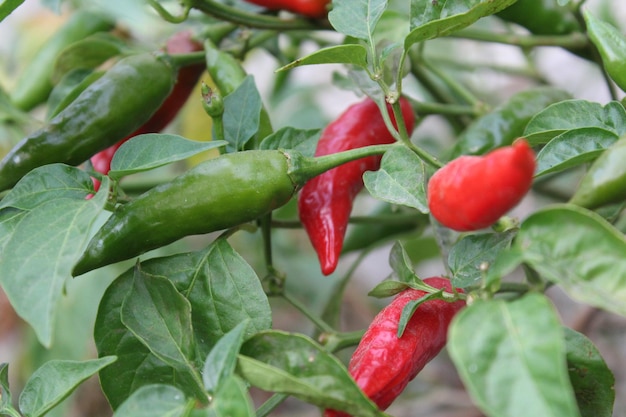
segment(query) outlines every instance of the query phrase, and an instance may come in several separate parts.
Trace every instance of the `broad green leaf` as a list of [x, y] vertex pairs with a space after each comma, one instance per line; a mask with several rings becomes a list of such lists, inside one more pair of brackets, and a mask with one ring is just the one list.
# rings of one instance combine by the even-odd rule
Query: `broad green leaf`
[[[192, 326], [197, 358], [206, 358], [217, 341], [243, 321], [250, 319], [244, 338], [271, 327], [271, 312], [268, 300], [258, 278], [252, 269], [230, 246], [226, 240], [220, 238], [204, 250], [148, 260], [141, 264], [142, 273], [171, 279], [179, 293], [185, 296], [191, 304]], [[94, 335], [99, 355], [118, 355], [119, 361], [100, 373], [103, 390], [114, 409], [131, 393], [141, 386], [153, 383], [167, 383], [183, 390], [189, 398], [197, 394], [189, 389], [191, 381], [184, 380], [184, 375], [159, 359], [125, 327], [121, 320], [120, 311], [124, 300], [133, 287], [133, 270], [130, 269], [115, 280], [103, 296], [96, 320]]]
[[152, 384], [143, 386], [133, 393], [114, 413], [112, 417], [179, 417], [186, 416], [191, 406], [185, 398], [185, 394], [175, 387], [163, 384]]
[[258, 334], [244, 344], [239, 360], [238, 372], [253, 385], [267, 391], [289, 394], [306, 402], [323, 407], [342, 411], [362, 417], [373, 417], [382, 415], [374, 404], [363, 394], [340, 361], [333, 355], [327, 352], [318, 344], [304, 335], [292, 334], [279, 331], [266, 331]]
[[11, 393], [9, 387], [9, 383], [8, 374], [9, 364], [5, 363], [1, 363], [0, 366], [0, 415], [15, 416], [17, 417], [20, 416], [19, 412], [13, 407], [12, 402], [12, 398]]
[[202, 415], [208, 417], [254, 417], [255, 415], [252, 400], [247, 390], [246, 383], [240, 378], [235, 375], [232, 375], [223, 381], [218, 388], [208, 409], [204, 410]]
[[108, 175], [112, 178], [117, 179], [130, 174], [151, 170], [177, 161], [183, 160], [198, 153], [226, 145], [226, 141], [193, 141], [177, 135], [149, 133], [136, 136], [122, 144], [115, 154], [111, 162], [111, 170]]
[[332, 9], [329, 13], [328, 18], [331, 24], [336, 31], [355, 38], [371, 42], [374, 30], [378, 22], [387, 6], [388, 0], [334, 0]]
[[508, 101], [498, 107], [488, 114], [477, 119], [463, 132], [452, 150], [450, 160], [464, 154], [479, 155], [500, 147], [512, 144], [514, 140], [522, 136], [526, 126], [533, 116], [551, 104], [569, 98], [569, 94], [562, 90], [551, 87], [537, 87], [517, 93], [510, 97]]
[[618, 101], [612, 101], [603, 106], [599, 103], [578, 99], [570, 99], [551, 104], [531, 118], [526, 127], [523, 134], [531, 145], [541, 144], [549, 142], [550, 140], [568, 130], [595, 127], [607, 130], [620, 136], [626, 132], [626, 110]]
[[566, 353], [569, 375], [571, 380], [582, 417], [613, 417], [613, 407], [615, 399], [615, 377], [605, 362], [600, 353], [591, 341], [584, 335], [568, 328], [564, 328], [565, 333]]
[[455, 287], [466, 288], [479, 282], [485, 274], [489, 266], [495, 262], [499, 255], [504, 249], [508, 248], [515, 235], [515, 231], [500, 233], [489, 233], [469, 235], [464, 237], [453, 246], [448, 256], [448, 264], [453, 275], [452, 282]]
[[[86, 246], [93, 223], [102, 211], [108, 197], [108, 181], [104, 181], [100, 191], [91, 199], [66, 197], [55, 199], [43, 200], [30, 210], [20, 211], [5, 209], [1, 211], [0, 220], [0, 282], [17, 313], [32, 326], [40, 342], [48, 348], [52, 343], [52, 331], [58, 304], [62, 297], [63, 287], [66, 280], [71, 277], [71, 269]], [[73, 180], [56, 179], [70, 184]], [[28, 203], [35, 204], [37, 200], [32, 198]]]
[[4, 0], [0, 6], [0, 22], [3, 20], [16, 9], [25, 1], [23, 0]]
[[310, 157], [314, 156], [317, 144], [321, 133], [320, 129], [299, 129], [291, 127], [284, 127], [264, 139], [261, 143], [259, 149], [293, 149], [299, 151], [305, 156]]
[[404, 41], [404, 49], [407, 50], [417, 43], [447, 35], [471, 25], [481, 18], [498, 12], [513, 4], [516, 0], [466, 0], [462, 2], [454, 1], [411, 0], [411, 31]]
[[227, 333], [216, 343], [206, 359], [202, 372], [205, 389], [211, 393], [215, 393], [223, 382], [228, 379], [233, 375], [237, 362], [237, 356], [244, 341], [244, 333], [250, 320], [245, 320]]
[[600, 54], [605, 69], [608, 74], [619, 87], [626, 92], [626, 36], [616, 27], [602, 20], [595, 18], [588, 10], [584, 10], [584, 17], [589, 38], [596, 47]]
[[522, 223], [515, 245], [523, 252], [524, 260], [545, 278], [559, 285], [574, 299], [594, 306], [626, 316], [626, 257], [626, 240], [620, 232], [598, 215], [581, 207], [563, 204], [546, 207], [532, 214]]
[[324, 64], [338, 64], [355, 65], [363, 68], [367, 68], [367, 50], [363, 45], [357, 44], [344, 44], [321, 49], [311, 54], [296, 60], [278, 69], [277, 71], [287, 70], [298, 66]]
[[618, 137], [615, 133], [601, 128], [593, 127], [587, 128], [579, 128], [566, 131], [552, 139], [537, 155], [537, 165], [535, 175], [537, 177], [548, 174], [565, 170], [593, 160], [603, 153], [610, 146], [617, 141]]
[[467, 389], [478, 406], [488, 417], [514, 417], [531, 416], [554, 417], [580, 417], [567, 371], [563, 333], [557, 314], [547, 298], [540, 294], [531, 293], [516, 301], [508, 302], [501, 300], [477, 301], [463, 310], [455, 317], [449, 330], [448, 351]]
[[166, 278], [143, 273], [138, 265], [135, 269], [133, 286], [121, 306], [121, 321], [135, 337], [139, 340], [159, 359], [168, 365], [182, 373], [189, 375], [196, 384], [189, 389], [197, 392], [198, 398], [202, 398], [203, 386], [200, 376], [194, 367], [194, 344], [190, 302], [183, 295], [179, 293], [173, 283]]
[[426, 199], [426, 176], [424, 163], [417, 155], [405, 146], [399, 146], [391, 149], [384, 154], [381, 163], [381, 168], [377, 171], [366, 171], [363, 176], [364, 183], [371, 195], [381, 200], [396, 204], [412, 207], [423, 213], [428, 213], [428, 207]]
[[241, 150], [244, 146], [255, 134], [258, 131], [260, 123], [260, 116], [263, 105], [261, 98], [252, 76], [248, 75], [235, 91], [228, 95], [224, 99], [224, 112], [222, 116], [224, 131], [224, 138], [228, 142], [230, 150]]
[[0, 202], [0, 208], [11, 207], [23, 210], [32, 210], [41, 204], [51, 200], [65, 198], [79, 200], [84, 200], [86, 196], [93, 193], [93, 183], [90, 176], [82, 170], [63, 164], [52, 164], [39, 167], [26, 174], [16, 185]]
[[59, 403], [84, 381], [117, 360], [116, 356], [110, 356], [86, 361], [51, 360], [47, 362], [33, 373], [26, 383], [19, 397], [19, 406], [22, 413], [28, 417], [37, 417], [42, 416]]

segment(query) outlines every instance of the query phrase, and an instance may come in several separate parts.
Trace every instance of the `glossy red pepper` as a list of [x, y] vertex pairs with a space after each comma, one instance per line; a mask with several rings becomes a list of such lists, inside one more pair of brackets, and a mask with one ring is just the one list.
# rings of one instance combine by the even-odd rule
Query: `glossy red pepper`
[[[362, 390], [381, 410], [385, 410], [402, 392], [408, 384], [444, 347], [447, 341], [447, 330], [451, 321], [458, 311], [465, 307], [465, 302], [461, 300], [450, 302], [438, 299], [426, 301], [419, 305], [406, 327], [402, 337], [397, 337], [398, 325], [404, 308], [409, 302], [421, 299], [427, 293], [413, 289], [407, 289], [396, 296], [392, 302], [378, 313], [368, 328], [351, 358], [348, 369], [357, 384]], [[451, 292], [452, 288], [450, 281], [440, 277], [431, 277], [423, 281], [431, 286]], [[326, 410], [324, 417], [347, 417], [347, 414], [333, 410]]]
[[285, 10], [313, 18], [323, 18], [328, 12], [328, 7], [332, 1], [329, 0], [247, 0], [248, 2], [262, 6], [270, 10]]
[[[323, 275], [327, 275], [335, 271], [342, 249], [343, 241], [351, 212], [354, 198], [363, 188], [362, 176], [365, 171], [377, 170], [380, 166], [381, 156], [372, 156], [342, 165], [314, 178], [304, 185], [299, 197], [298, 206], [299, 215], [319, 259]], [[377, 104], [369, 98], [350, 107], [334, 121], [325, 128], [318, 143], [315, 155], [320, 156], [336, 153], [341, 151], [373, 145], [393, 143], [395, 139], [387, 128]], [[412, 132], [415, 118], [409, 102], [401, 98], [400, 103], [407, 131]]]
[[[106, 175], [110, 170], [111, 161], [116, 151], [124, 142], [137, 135], [148, 133], [158, 133], [172, 121], [186, 102], [205, 68], [205, 64], [196, 64], [179, 68], [176, 82], [170, 94], [165, 100], [161, 106], [146, 123], [134, 132], [114, 145], [94, 155], [90, 160], [95, 171]], [[189, 31], [175, 33], [167, 42], [165, 50], [169, 54], [182, 54], [203, 50], [202, 43], [195, 41]], [[96, 190], [99, 188], [100, 182], [94, 179], [94, 186]]]
[[526, 141], [519, 138], [513, 145], [497, 149], [483, 156], [462, 156], [453, 160], [434, 174], [428, 184], [428, 203], [432, 216], [443, 225], [456, 231], [472, 231], [490, 226], [519, 203], [531, 187], [535, 166], [535, 154]]

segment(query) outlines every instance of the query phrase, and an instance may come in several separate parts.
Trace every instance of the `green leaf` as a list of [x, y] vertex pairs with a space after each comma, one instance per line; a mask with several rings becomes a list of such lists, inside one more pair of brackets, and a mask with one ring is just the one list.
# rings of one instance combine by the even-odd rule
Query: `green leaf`
[[344, 44], [321, 49], [311, 54], [296, 60], [276, 70], [277, 72], [291, 69], [295, 67], [307, 65], [330, 64], [338, 64], [355, 65], [362, 68], [367, 68], [367, 50], [362, 44]]
[[475, 155], [480, 155], [500, 147], [512, 144], [514, 140], [523, 135], [526, 126], [534, 115], [553, 103], [570, 98], [569, 94], [562, 90], [550, 87], [538, 87], [520, 92], [511, 96], [507, 102], [501, 105], [488, 114], [477, 119], [463, 132], [452, 150], [450, 160], [464, 154]]
[[437, 299], [442, 299], [442, 291], [426, 294], [418, 300], [413, 300], [407, 303], [403, 308], [399, 322], [398, 321], [397, 337], [401, 338], [405, 330], [408, 323], [415, 312], [420, 305], [425, 302], [430, 300]]
[[117, 179], [130, 174], [151, 170], [189, 157], [205, 151], [226, 145], [226, 141], [193, 141], [177, 135], [149, 133], [136, 136], [122, 144], [115, 154], [111, 162], [111, 170], [108, 175], [112, 178]]
[[626, 316], [626, 260], [623, 255], [626, 251], [626, 240], [623, 235], [609, 223], [593, 212], [577, 206], [564, 204], [546, 207], [530, 215], [522, 224], [515, 244], [523, 253], [525, 261], [544, 277], [559, 285], [573, 298], [579, 301]]
[[205, 361], [202, 374], [205, 388], [210, 393], [215, 393], [224, 381], [228, 380], [233, 375], [237, 362], [237, 356], [244, 341], [244, 333], [249, 323], [249, 320], [245, 320], [227, 333], [217, 342], [209, 354]]
[[320, 137], [321, 131], [320, 129], [299, 129], [291, 127], [284, 127], [265, 138], [261, 143], [259, 148], [263, 150], [282, 149], [292, 149], [301, 152], [304, 156], [313, 157], [316, 149], [317, 143]]
[[190, 407], [185, 397], [184, 393], [175, 387], [163, 384], [152, 384], [143, 386], [132, 394], [114, 413], [112, 417], [181, 417], [186, 415]]
[[501, 252], [510, 246], [510, 244], [516, 233], [514, 230], [502, 233], [489, 233], [469, 235], [464, 237], [451, 247], [448, 257], [448, 264], [453, 275], [452, 282], [454, 287], [466, 288], [477, 283], [481, 280], [491, 264], [495, 262]]
[[398, 294], [406, 289], [411, 287], [410, 283], [392, 280], [385, 280], [374, 287], [367, 295], [372, 297], [379, 298], [384, 298], [392, 296]]
[[601, 128], [592, 127], [568, 130], [552, 139], [537, 155], [537, 165], [535, 175], [536, 177], [565, 170], [593, 160], [603, 153], [610, 146], [617, 141], [618, 137], [615, 133]]
[[487, 269], [483, 284], [483, 287], [492, 293], [498, 292], [503, 277], [511, 273], [519, 266], [523, 263], [523, 255], [518, 247], [510, 247], [510, 248], [500, 251], [494, 262]]
[[389, 259], [389, 264], [393, 270], [393, 274], [400, 282], [409, 283], [413, 282], [415, 280], [416, 276], [411, 259], [400, 241], [397, 241], [393, 246], [390, 252]]
[[606, 364], [600, 353], [591, 341], [580, 333], [568, 328], [564, 328], [565, 333], [566, 353], [569, 375], [582, 417], [611, 417], [613, 413], [613, 406], [615, 399], [615, 379], [613, 374]]
[[[197, 252], [185, 253], [162, 258], [155, 258], [142, 262], [141, 269], [144, 274], [168, 278], [173, 282], [179, 293], [190, 301], [193, 336], [197, 358], [206, 358], [219, 339], [243, 321], [249, 319], [250, 323], [246, 329], [244, 338], [271, 327], [272, 322], [270, 306], [259, 279], [252, 268], [232, 248], [225, 239], [218, 239], [207, 248]], [[183, 374], [160, 360], [122, 324], [120, 312], [124, 301], [133, 286], [134, 272], [132, 268], [115, 280], [105, 293], [100, 304], [94, 328], [94, 335], [99, 355], [118, 355], [119, 361], [100, 373], [103, 390], [112, 406], [116, 408], [134, 391], [144, 385], [155, 383], [166, 383], [181, 389], [189, 397], [195, 396]]]
[[427, 40], [449, 35], [454, 32], [469, 26], [481, 18], [498, 12], [513, 4], [517, 0], [464, 0], [463, 2], [453, 1], [411, 0], [411, 31], [404, 41], [404, 49], [408, 50], [415, 44]]
[[278, 331], [267, 331], [258, 334], [244, 344], [239, 360], [238, 371], [247, 381], [263, 390], [288, 394], [312, 404], [345, 412], [362, 417], [373, 417], [381, 415], [376, 407], [361, 391], [338, 359], [306, 336]]
[[603, 64], [608, 74], [619, 87], [626, 92], [626, 38], [618, 28], [606, 22], [596, 18], [586, 9], [583, 14], [586, 24], [588, 37], [596, 47], [601, 55]]
[[366, 41], [371, 41], [375, 27], [387, 7], [388, 0], [334, 0], [332, 9], [329, 13], [328, 18], [334, 29], [342, 34]]
[[204, 391], [200, 376], [194, 366], [194, 343], [190, 303], [183, 295], [179, 293], [173, 283], [166, 278], [147, 274], [141, 271], [140, 267], [136, 265], [133, 285], [121, 307], [121, 321], [135, 337], [139, 340], [159, 359], [168, 365], [182, 373], [189, 375], [196, 385], [189, 387], [191, 391], [197, 391], [198, 398], [202, 398]]
[[10, 207], [25, 210], [31, 210], [48, 201], [64, 198], [79, 200], [83, 200], [90, 194], [94, 192], [92, 179], [87, 173], [74, 167], [62, 164], [52, 164], [39, 167], [26, 174], [16, 185], [0, 202], [0, 209]]
[[15, 416], [20, 416], [19, 412], [13, 407], [12, 402], [12, 398], [9, 386], [8, 372], [9, 364], [5, 363], [0, 363], [0, 415]]
[[[92, 226], [103, 209], [108, 197], [108, 180], [103, 182], [101, 190], [91, 200], [85, 200], [84, 193], [70, 193], [74, 198], [65, 197], [53, 199], [51, 194], [35, 196], [18, 190], [17, 198], [10, 197], [13, 192], [8, 195], [11, 199], [33, 208], [21, 211], [6, 209], [0, 211], [0, 279], [0, 283], [18, 314], [32, 326], [40, 342], [48, 348], [52, 343], [52, 331], [58, 305], [61, 299], [65, 281], [71, 277], [71, 269], [86, 246]], [[76, 182], [76, 174], [65, 177], [60, 176], [55, 179], [57, 183], [71, 184]], [[37, 178], [43, 183], [48, 180], [44, 179], [46, 171], [42, 170], [32, 174], [28, 182]], [[29, 187], [25, 190], [33, 190], [38, 187]], [[73, 173], [78, 169], [73, 168], [68, 170]]]
[[417, 155], [405, 146], [399, 146], [391, 149], [384, 154], [381, 163], [381, 168], [377, 171], [366, 171], [363, 176], [364, 183], [371, 195], [381, 200], [396, 204], [412, 207], [423, 213], [429, 213], [426, 197], [426, 176], [424, 163]]
[[572, 387], [568, 378], [562, 329], [555, 311], [547, 298], [540, 294], [531, 293], [516, 301], [510, 303], [501, 300], [477, 301], [463, 310], [455, 317], [449, 330], [448, 350], [467, 389], [478, 406], [488, 417], [512, 417], [527, 416], [558, 417], [579, 417]]
[[210, 406], [203, 415], [210, 417], [254, 417], [255, 415], [253, 404], [247, 389], [245, 382], [235, 375], [231, 375], [220, 384], [217, 391], [214, 396]]
[[261, 98], [252, 76], [248, 75], [238, 87], [230, 94], [224, 97], [224, 112], [222, 116], [225, 140], [229, 143], [230, 150], [241, 150], [244, 146], [255, 134], [258, 131], [260, 122], [260, 115], [263, 105]]
[[620, 136], [626, 132], [626, 110], [618, 101], [612, 101], [603, 106], [599, 103], [578, 99], [569, 99], [551, 104], [531, 118], [526, 127], [523, 134], [531, 145], [547, 143], [552, 139], [566, 131], [574, 129], [595, 127], [610, 131]]
[[22, 4], [25, 0], [4, 0], [0, 6], [0, 22], [3, 20]]
[[110, 356], [98, 359], [83, 361], [55, 360], [48, 361], [34, 372], [26, 383], [19, 398], [19, 406], [22, 413], [29, 417], [37, 417], [42, 416], [59, 403], [84, 381], [112, 363], [116, 361], [116, 357]]

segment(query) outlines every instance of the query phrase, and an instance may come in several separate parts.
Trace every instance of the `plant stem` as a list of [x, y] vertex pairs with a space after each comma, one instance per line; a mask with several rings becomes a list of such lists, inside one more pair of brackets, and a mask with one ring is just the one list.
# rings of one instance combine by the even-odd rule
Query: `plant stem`
[[427, 102], [410, 99], [412, 106], [417, 113], [422, 116], [427, 115], [439, 114], [440, 115], [468, 115], [474, 117], [481, 116], [482, 112], [474, 106], [452, 104], [448, 104], [432, 102]]
[[191, 8], [189, 5], [185, 5], [182, 12], [180, 16], [174, 16], [166, 9], [156, 0], [147, 0], [147, 1], [163, 19], [170, 23], [178, 24], [184, 22], [187, 18]]
[[434, 74], [449, 87], [452, 92], [460, 97], [468, 103], [474, 106], [480, 105], [480, 100], [470, 91], [463, 85], [435, 66], [431, 64], [427, 61], [423, 61], [422, 64], [430, 71]]
[[322, 320], [313, 313], [303, 304], [298, 300], [294, 298], [285, 291], [281, 295], [286, 301], [299, 311], [313, 323], [321, 332], [326, 333], [334, 333], [334, 329]]
[[332, 353], [343, 349], [344, 348], [357, 345], [360, 341], [362, 337], [366, 330], [361, 330], [357, 331], [350, 332], [329, 334], [325, 346], [325, 350]]
[[201, 64], [205, 62], [205, 55], [204, 51], [198, 51], [200, 52], [195, 52], [183, 54], [174, 54], [172, 55], [168, 54], [164, 54], [167, 60], [177, 67], [183, 67], [197, 64]]
[[512, 45], [518, 46], [524, 48], [531, 48], [541, 46], [551, 46], [562, 47], [568, 49], [580, 49], [585, 48], [588, 44], [587, 38], [581, 33], [575, 32], [568, 35], [524, 35], [505, 33], [497, 33], [475, 29], [464, 29], [450, 35], [451, 37]]

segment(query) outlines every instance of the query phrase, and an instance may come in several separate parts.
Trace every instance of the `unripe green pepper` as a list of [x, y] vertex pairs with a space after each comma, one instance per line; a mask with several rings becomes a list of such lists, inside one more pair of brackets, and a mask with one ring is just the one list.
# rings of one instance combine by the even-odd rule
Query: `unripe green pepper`
[[307, 158], [297, 151], [265, 150], [254, 150], [230, 153], [205, 161], [168, 183], [153, 188], [127, 204], [118, 208], [91, 240], [85, 252], [75, 266], [72, 273], [76, 276], [106, 265], [133, 257], [191, 235], [208, 233], [237, 226], [256, 219], [287, 203], [304, 183], [311, 178], [343, 163], [384, 152], [388, 147], [374, 146], [316, 158]]
[[90, 11], [77, 11], [41, 48], [20, 76], [14, 89], [11, 98], [14, 105], [24, 111], [30, 110], [47, 99], [53, 87], [51, 78], [56, 58], [63, 49], [69, 45], [97, 32], [107, 31], [113, 28], [114, 24], [110, 18]]
[[580, 26], [571, 10], [564, 6], [559, 5], [557, 0], [519, 0], [496, 15], [504, 20], [518, 24], [524, 27], [534, 34], [541, 35], [562, 35], [581, 30]]
[[607, 73], [622, 90], [626, 92], [626, 37], [615, 27], [605, 22], [594, 17], [587, 11], [584, 15], [587, 26], [587, 32], [590, 39], [598, 50], [602, 59], [602, 63]]
[[0, 192], [14, 186], [27, 173], [37, 167], [52, 163], [80, 164], [99, 151], [107, 148], [134, 131], [150, 118], [169, 94], [174, 84], [177, 71], [165, 58], [149, 53], [128, 56], [117, 63], [100, 78], [88, 87], [67, 107], [44, 126], [20, 141], [0, 162]]
[[601, 155], [591, 166], [581, 181], [578, 188], [569, 202], [590, 209], [596, 208], [604, 205], [623, 201], [626, 197], [626, 159], [626, 136], [624, 136], [607, 149]]

